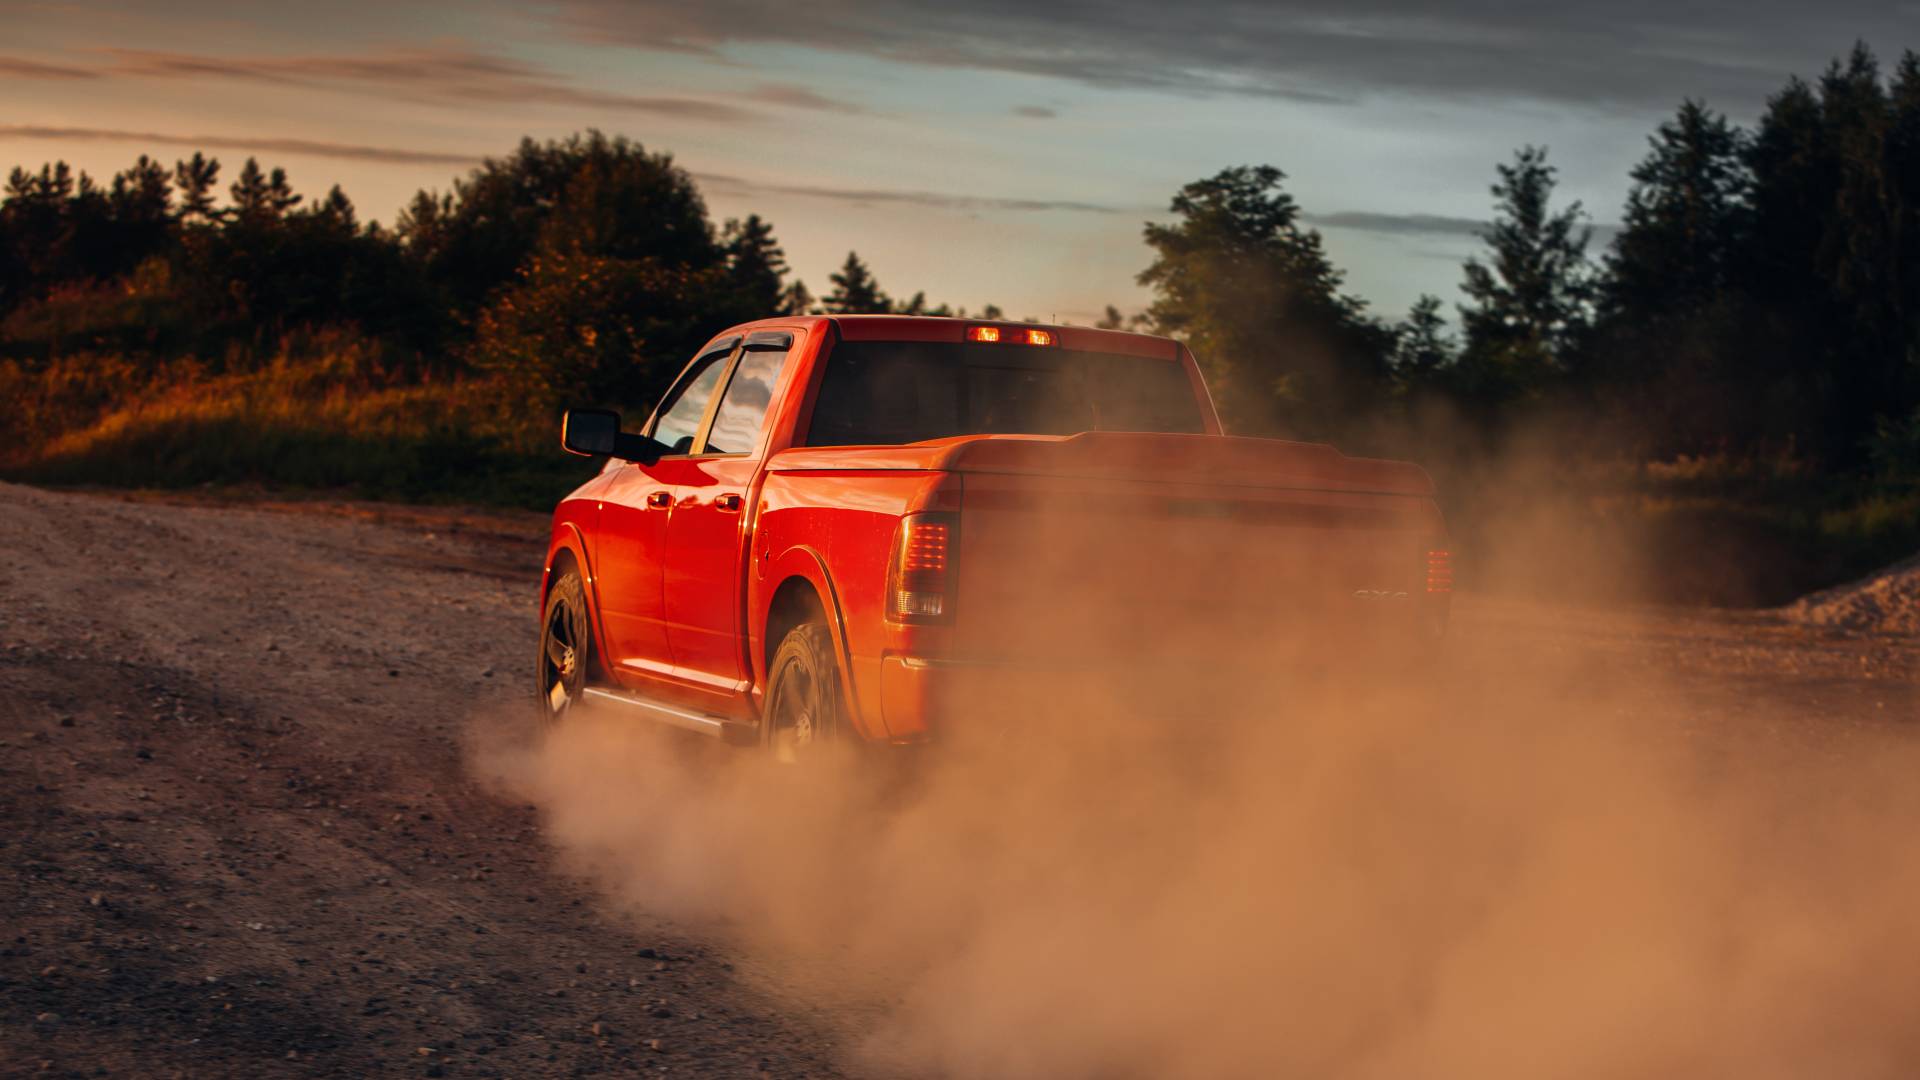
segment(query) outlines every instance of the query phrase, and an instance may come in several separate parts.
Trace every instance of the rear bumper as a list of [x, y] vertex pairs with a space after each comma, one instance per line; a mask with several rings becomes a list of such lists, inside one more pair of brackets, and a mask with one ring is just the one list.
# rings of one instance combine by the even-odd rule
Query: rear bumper
[[1083, 664], [995, 658], [952, 659], [893, 654], [882, 659], [880, 670], [880, 702], [889, 742], [913, 743], [952, 734], [956, 727], [979, 728], [990, 716], [996, 723], [1028, 707], [1056, 703], [1064, 696], [1078, 696], [1088, 683], [1110, 679], [1114, 673]]
[[947, 658], [888, 653], [879, 664], [879, 725], [889, 742], [918, 743], [984, 727], [1004, 729], [1033, 714], [1072, 714], [1077, 703], [1172, 714], [1230, 707], [1254, 693], [1298, 679], [1313, 680], [1364, 673], [1370, 684], [1384, 678], [1423, 678], [1441, 648], [1446, 630], [1446, 607], [1434, 605], [1417, 620], [1403, 620], [1357, 629], [1348, 626], [1313, 637], [1238, 643], [1238, 648], [1194, 643], [1124, 660], [1077, 657], [981, 657]]

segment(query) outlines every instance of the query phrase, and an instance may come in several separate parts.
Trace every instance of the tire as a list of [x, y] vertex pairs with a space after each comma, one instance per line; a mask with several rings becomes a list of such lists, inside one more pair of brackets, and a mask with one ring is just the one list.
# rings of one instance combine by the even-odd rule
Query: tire
[[782, 641], [770, 665], [764, 743], [777, 761], [789, 764], [801, 764], [822, 758], [842, 736], [843, 726], [841, 682], [831, 634], [826, 625], [815, 622], [794, 627]]
[[549, 730], [563, 721], [579, 699], [585, 687], [593, 646], [582, 581], [576, 570], [569, 568], [550, 587], [542, 618], [536, 665], [535, 699], [542, 727]]

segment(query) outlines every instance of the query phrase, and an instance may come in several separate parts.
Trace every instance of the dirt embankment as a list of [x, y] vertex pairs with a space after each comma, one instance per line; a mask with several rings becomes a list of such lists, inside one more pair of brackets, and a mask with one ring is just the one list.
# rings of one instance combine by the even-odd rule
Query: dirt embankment
[[346, 507], [224, 508], [0, 488], [0, 856], [9, 878], [0, 900], [0, 1074], [191, 1076], [518, 1076], [599, 1074], [668, 1067], [675, 1073], [821, 1075], [833, 1072], [822, 1036], [734, 978], [728, 954], [643, 913], [611, 916], [588, 886], [557, 868], [534, 808], [478, 788], [463, 768], [462, 738], [473, 716], [514, 706], [525, 694], [544, 521], [536, 517]]

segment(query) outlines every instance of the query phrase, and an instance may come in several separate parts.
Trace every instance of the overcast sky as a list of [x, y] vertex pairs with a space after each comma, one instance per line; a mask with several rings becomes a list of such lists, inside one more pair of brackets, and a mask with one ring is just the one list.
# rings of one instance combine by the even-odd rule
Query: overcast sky
[[366, 215], [388, 221], [417, 188], [442, 188], [479, 157], [507, 153], [523, 134], [546, 139], [594, 126], [670, 152], [699, 179], [716, 220], [755, 211], [772, 220], [797, 272], [819, 294], [849, 247], [861, 251], [889, 291], [974, 307], [994, 301], [1015, 314], [1089, 322], [1108, 301], [1132, 310], [1146, 300], [1132, 278], [1148, 259], [1139, 231], [1181, 184], [1235, 164], [1274, 163], [1321, 230], [1352, 291], [1394, 318], [1422, 291], [1455, 297], [1461, 258], [1475, 250], [1495, 164], [1524, 142], [1549, 145], [1566, 200], [1581, 199], [1598, 224], [1613, 222], [1648, 132], [1688, 95], [1746, 122], [1790, 74], [1811, 75], [1863, 38], [1890, 63], [1920, 36], [1920, 4], [1834, 0], [1636, 0], [1627, 3], [1490, 0], [1424, 4], [1403, 0], [1117, 0], [925, 0], [756, 3], [739, 0], [554, 0], [544, 3], [359, 0], [299, 4], [38, 2], [0, 1], [0, 166], [63, 159], [105, 177], [144, 152], [170, 160], [201, 147], [227, 162], [226, 181], [249, 153], [287, 168], [299, 190], [317, 194], [339, 182]]

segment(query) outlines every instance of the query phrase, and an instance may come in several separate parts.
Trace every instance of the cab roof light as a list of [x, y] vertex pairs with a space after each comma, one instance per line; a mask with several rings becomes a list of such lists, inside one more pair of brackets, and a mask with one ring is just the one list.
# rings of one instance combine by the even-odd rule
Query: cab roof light
[[967, 340], [980, 343], [1019, 344], [1038, 346], [1051, 346], [1057, 344], [1057, 335], [1053, 330], [1026, 327], [1008, 328], [984, 325], [968, 327], [966, 334]]

